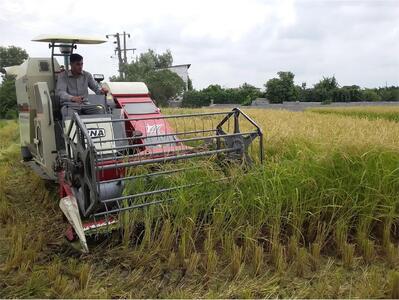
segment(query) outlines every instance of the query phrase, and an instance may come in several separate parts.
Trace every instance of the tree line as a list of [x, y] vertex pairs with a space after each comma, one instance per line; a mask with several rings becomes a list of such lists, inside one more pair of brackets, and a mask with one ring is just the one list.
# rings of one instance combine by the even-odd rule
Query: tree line
[[187, 91], [183, 94], [182, 105], [184, 107], [194, 107], [209, 106], [211, 103], [216, 104], [231, 104], [250, 105], [254, 99], [262, 97], [264, 93], [260, 91], [260, 89], [247, 83], [245, 83], [237, 88], [224, 88], [217, 84], [213, 85], [209, 85], [208, 87], [201, 90], [191, 90]]
[[320, 102], [325, 104], [333, 102], [348, 102], [371, 101], [399, 101], [399, 87], [395, 86], [375, 88], [362, 88], [356, 85], [346, 86], [340, 86], [335, 76], [329, 77], [324, 77], [312, 87], [307, 87], [306, 83], [297, 86], [294, 81], [295, 75], [291, 72], [284, 72], [282, 71], [277, 73], [277, 77], [268, 80], [264, 85], [264, 91], [247, 83], [245, 83], [237, 88], [223, 88], [219, 85], [211, 85], [201, 90], [194, 90], [185, 92], [183, 96], [183, 106], [194, 107], [207, 106], [212, 102], [216, 104], [231, 104], [250, 105], [252, 101], [258, 98], [266, 98], [271, 103], [279, 103], [296, 101], [305, 102]]
[[265, 96], [272, 103], [281, 103], [285, 101], [318, 102], [326, 103], [335, 102], [348, 102], [371, 101], [399, 101], [399, 87], [394, 86], [375, 88], [362, 88], [356, 85], [344, 86], [340, 86], [335, 76], [329, 77], [323, 77], [320, 81], [310, 88], [307, 87], [306, 83], [303, 83], [299, 86], [294, 84], [294, 74], [291, 72], [277, 72], [278, 77], [268, 80], [265, 85]]

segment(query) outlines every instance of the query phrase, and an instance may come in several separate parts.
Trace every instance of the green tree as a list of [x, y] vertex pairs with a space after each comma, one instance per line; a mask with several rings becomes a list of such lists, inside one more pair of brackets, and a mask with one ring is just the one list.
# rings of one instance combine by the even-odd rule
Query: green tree
[[399, 101], [399, 87], [392, 86], [390, 87], [383, 87], [378, 89], [377, 92], [381, 98], [381, 101]]
[[[17, 104], [15, 88], [15, 80], [14, 76], [10, 75], [2, 75], [2, 81], [0, 85], [0, 118], [11, 118], [17, 116]], [[24, 60], [28, 58], [27, 52], [23, 49], [15, 46], [3, 47], [0, 46], [0, 71], [4, 72], [4, 68], [15, 65], [20, 65]]]
[[277, 73], [279, 78], [274, 78], [267, 81], [265, 85], [266, 91], [266, 96], [271, 103], [281, 103], [285, 101], [295, 101], [299, 99], [298, 89], [296, 87], [294, 83], [294, 77], [295, 75], [291, 72], [285, 72], [281, 71]]
[[225, 103], [227, 97], [228, 97], [226, 92], [221, 86], [217, 84], [212, 84], [214, 85], [210, 85], [206, 88], [202, 90], [201, 91], [205, 99], [206, 98], [210, 100], [208, 101], [213, 101], [213, 103], [220, 104]]
[[208, 96], [207, 97], [203, 91], [191, 90], [184, 92], [182, 103], [182, 107], [196, 107], [209, 106], [211, 102], [211, 100]]
[[335, 89], [339, 86], [335, 76], [331, 77], [326, 77], [322, 76], [324, 77], [317, 83], [314, 86], [315, 89], [324, 89], [328, 91], [334, 90]]
[[261, 97], [262, 95], [259, 88], [256, 87], [247, 83], [244, 83], [235, 91], [237, 95], [238, 100], [238, 104], [239, 103], [243, 105], [251, 105], [252, 101], [253, 101], [257, 98]]
[[333, 99], [333, 95], [336, 90], [337, 90], [339, 86], [335, 76], [331, 77], [325, 77], [324, 78], [314, 85], [314, 91], [318, 100], [322, 102], [326, 101], [330, 101]]
[[17, 115], [17, 105], [15, 85], [15, 80], [14, 76], [9, 75], [5, 75], [4, 77], [3, 75], [3, 80], [0, 86], [0, 118], [15, 118]]
[[183, 101], [182, 105], [188, 107], [198, 107], [205, 106], [209, 105], [212, 101], [216, 104], [233, 104], [250, 105], [254, 99], [262, 96], [260, 89], [247, 83], [245, 83], [237, 88], [224, 88], [216, 84], [210, 85], [206, 88], [199, 91], [189, 91], [185, 93], [183, 97]]
[[188, 77], [187, 86], [188, 91], [192, 91], [193, 90], [193, 86], [192, 81], [190, 77]]
[[7, 67], [15, 65], [19, 65], [25, 60], [29, 57], [28, 56], [27, 52], [23, 49], [19, 47], [13, 46], [6, 47], [0, 46], [0, 70], [1, 70], [5, 67]]
[[297, 96], [297, 100], [302, 102], [306, 101], [306, 82], [301, 82], [303, 83], [299, 86], [300, 85], [295, 85], [295, 88]]
[[117, 76], [111, 77], [111, 81], [138, 81], [146, 83], [152, 96], [157, 103], [157, 105], [163, 106], [167, 105], [167, 101], [179, 95], [184, 91], [185, 87], [184, 81], [175, 73], [165, 68], [172, 66], [173, 58], [171, 51], [169, 50], [161, 54], [157, 54], [154, 50], [150, 49], [148, 51], [142, 54], [130, 63], [124, 66], [122, 70], [125, 74], [125, 78], [121, 78]]
[[381, 101], [381, 97], [377, 94], [377, 92], [372, 89], [366, 89], [362, 91], [362, 101], [370, 101], [374, 102]]
[[149, 48], [147, 52], [143, 53], [130, 63], [122, 67], [122, 71], [126, 74], [126, 78], [120, 78], [117, 76], [110, 78], [114, 81], [145, 81], [147, 74], [152, 71], [158, 69], [167, 68], [172, 66], [173, 61], [173, 57], [171, 51], [169, 50], [161, 54], [158, 54], [153, 50]]
[[177, 74], [166, 69], [151, 71], [145, 76], [145, 81], [150, 91], [153, 98], [158, 106], [166, 106], [169, 99], [172, 99], [178, 95], [182, 94], [185, 88], [185, 84], [183, 80]]

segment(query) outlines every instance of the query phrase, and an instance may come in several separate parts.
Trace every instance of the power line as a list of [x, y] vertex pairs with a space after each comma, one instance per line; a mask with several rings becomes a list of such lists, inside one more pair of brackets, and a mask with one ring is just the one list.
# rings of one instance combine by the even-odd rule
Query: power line
[[[120, 33], [110, 34], [106, 35], [106, 38], [113, 37], [115, 38], [114, 44], [116, 44], [116, 48], [114, 50], [115, 54], [117, 54], [118, 60], [118, 71], [121, 78], [126, 78], [126, 74], [123, 73], [123, 66], [128, 64], [127, 59], [127, 52], [130, 51], [134, 52], [137, 48], [127, 48], [126, 43], [126, 37], [130, 38], [130, 34], [124, 31], [121, 35]], [[121, 36], [123, 36], [123, 47], [121, 47]], [[123, 56], [122, 58], [122, 54], [123, 52]]]

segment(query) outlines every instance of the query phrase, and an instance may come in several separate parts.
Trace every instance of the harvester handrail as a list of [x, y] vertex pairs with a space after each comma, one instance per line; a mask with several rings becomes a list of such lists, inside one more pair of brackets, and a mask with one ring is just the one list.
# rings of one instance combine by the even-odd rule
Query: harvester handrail
[[[137, 198], [146, 196], [150, 196], [167, 192], [174, 191], [179, 189], [191, 187], [204, 184], [217, 182], [222, 181], [224, 181], [232, 178], [230, 175], [229, 177], [225, 177], [216, 179], [215, 180], [199, 182], [188, 184], [178, 186], [174, 187], [165, 188], [153, 191], [145, 192], [140, 193], [132, 195], [129, 195], [102, 200], [101, 202], [105, 204], [106, 203], [114, 202], [118, 203], [120, 201], [127, 200], [131, 200]], [[109, 211], [107, 211], [107, 213], [112, 213]], [[120, 209], [117, 210], [120, 211]]]
[[183, 171], [190, 170], [194, 170], [199, 168], [197, 167], [187, 167], [185, 168], [181, 168], [163, 171], [151, 173], [144, 174], [138, 175], [129, 176], [120, 178], [105, 180], [100, 180], [100, 183], [108, 183], [115, 182], [124, 181], [142, 178], [146, 178], [164, 175], [171, 174]]
[[[119, 168], [131, 167], [133, 166], [149, 164], [155, 163], [162, 162], [174, 161], [202, 156], [209, 156], [214, 154], [223, 153], [227, 153], [236, 151], [240, 148], [235, 147], [233, 148], [228, 148], [216, 150], [206, 151], [203, 152], [186, 154], [170, 156], [159, 158], [132, 161], [128, 162], [118, 163], [116, 162], [112, 164], [106, 165], [97, 165], [96, 168], [97, 172]], [[132, 157], [140, 157], [140, 155], [135, 155]], [[173, 151], [176, 152], [178, 151]]]
[[[100, 217], [105, 215], [107, 220], [108, 219], [110, 216], [108, 216], [114, 214], [133, 209], [134, 208], [143, 208], [151, 205], [160, 204], [166, 202], [176, 200], [173, 198], [169, 198], [167, 199], [158, 200], [144, 203], [142, 203], [138, 204], [115, 209], [111, 210], [107, 210], [102, 212], [100, 212], [93, 214], [93, 218], [96, 219], [96, 217]], [[107, 221], [107, 226], [109, 222]]]
[[256, 122], [244, 112], [241, 109], [237, 108], [232, 109], [241, 113], [240, 114], [244, 116], [253, 126], [257, 128], [259, 133], [263, 135], [262, 130]]
[[[207, 140], [212, 139], [224, 137], [231, 137], [236, 136], [249, 135], [255, 133], [257, 133], [257, 131], [253, 131], [251, 132], [235, 133], [219, 135], [205, 136], [189, 138], [182, 139], [171, 141], [164, 141], [147, 143], [130, 145], [119, 146], [108, 148], [102, 148], [95, 150], [98, 152], [109, 151], [113, 150], [130, 149], [139, 148], [147, 146], [152, 146], [168, 144], [175, 144], [184, 142], [195, 141]], [[122, 156], [123, 159], [127, 156]], [[158, 136], [162, 138], [163, 135]], [[158, 137], [156, 136], [150, 136], [153, 137]]]
[[104, 120], [99, 121], [101, 122], [96, 121], [92, 121], [84, 122], [86, 124], [108, 123], [118, 122], [135, 121], [155, 120], [164, 119], [179, 118], [192, 117], [197, 116], [195, 117], [205, 116], [224, 115], [228, 114], [229, 115], [234, 114], [235, 110], [231, 111], [220, 112], [204, 113], [183, 114], [175, 115], [171, 115], [155, 116], [151, 117], [131, 118], [120, 119]]
[[133, 199], [145, 196], [149, 196], [159, 194], [176, 190], [189, 187], [193, 187], [193, 186], [201, 184], [202, 183], [193, 183], [189, 184], [181, 185], [178, 186], [166, 188], [161, 189], [152, 191], [144, 192], [132, 195], [129, 195], [112, 198], [100, 201], [103, 203], [107, 203], [120, 201], [129, 199]]
[[[236, 111], [243, 115], [246, 120], [250, 122], [253, 126], [257, 128], [258, 133], [259, 137], [259, 143], [260, 157], [260, 161], [262, 165], [264, 157], [263, 140], [263, 132], [259, 125], [250, 117], [247, 114], [237, 107], [238, 108], [234, 108], [233, 111]], [[223, 121], [218, 125], [220, 126], [222, 125]], [[228, 120], [226, 119], [226, 117], [224, 121]]]
[[93, 141], [94, 144], [99, 143], [116, 142], [123, 141], [136, 140], [152, 138], [163, 137], [173, 136], [184, 135], [200, 133], [204, 133], [215, 132], [218, 130], [216, 129], [210, 129], [208, 130], [195, 130], [189, 131], [164, 134], [155, 135], [141, 136], [135, 136], [123, 138], [112, 139], [102, 140], [101, 138], [98, 140]]

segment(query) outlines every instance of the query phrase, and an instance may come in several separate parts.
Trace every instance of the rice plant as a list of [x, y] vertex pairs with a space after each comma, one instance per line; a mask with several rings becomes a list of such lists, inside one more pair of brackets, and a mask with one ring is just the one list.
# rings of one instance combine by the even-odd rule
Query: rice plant
[[[119, 239], [98, 243], [88, 255], [83, 256], [70, 250], [63, 240], [64, 223], [58, 207], [57, 194], [46, 191], [43, 183], [28, 169], [21, 165], [18, 150], [18, 124], [12, 120], [1, 124], [0, 135], [0, 297], [110, 298], [115, 297], [149, 298], [166, 297], [390, 297], [397, 295], [398, 221], [397, 209], [399, 185], [399, 124], [380, 118], [371, 121], [365, 118], [353, 118], [340, 115], [247, 109], [248, 113], [261, 124], [265, 133], [265, 162], [262, 166], [256, 159], [250, 169], [232, 165], [227, 167], [219, 165], [216, 160], [186, 162], [189, 170], [179, 175], [168, 176], [159, 181], [142, 178], [127, 185], [126, 189], [142, 190], [203, 181], [208, 183], [172, 192], [170, 196], [175, 200], [146, 209], [127, 213], [122, 216], [123, 229]], [[131, 169], [132, 174], [142, 174], [146, 168]], [[228, 177], [224, 182], [212, 182], [218, 177]], [[195, 124], [185, 124], [187, 130]], [[168, 170], [169, 165], [157, 166]], [[165, 113], [176, 113], [175, 109]]]

